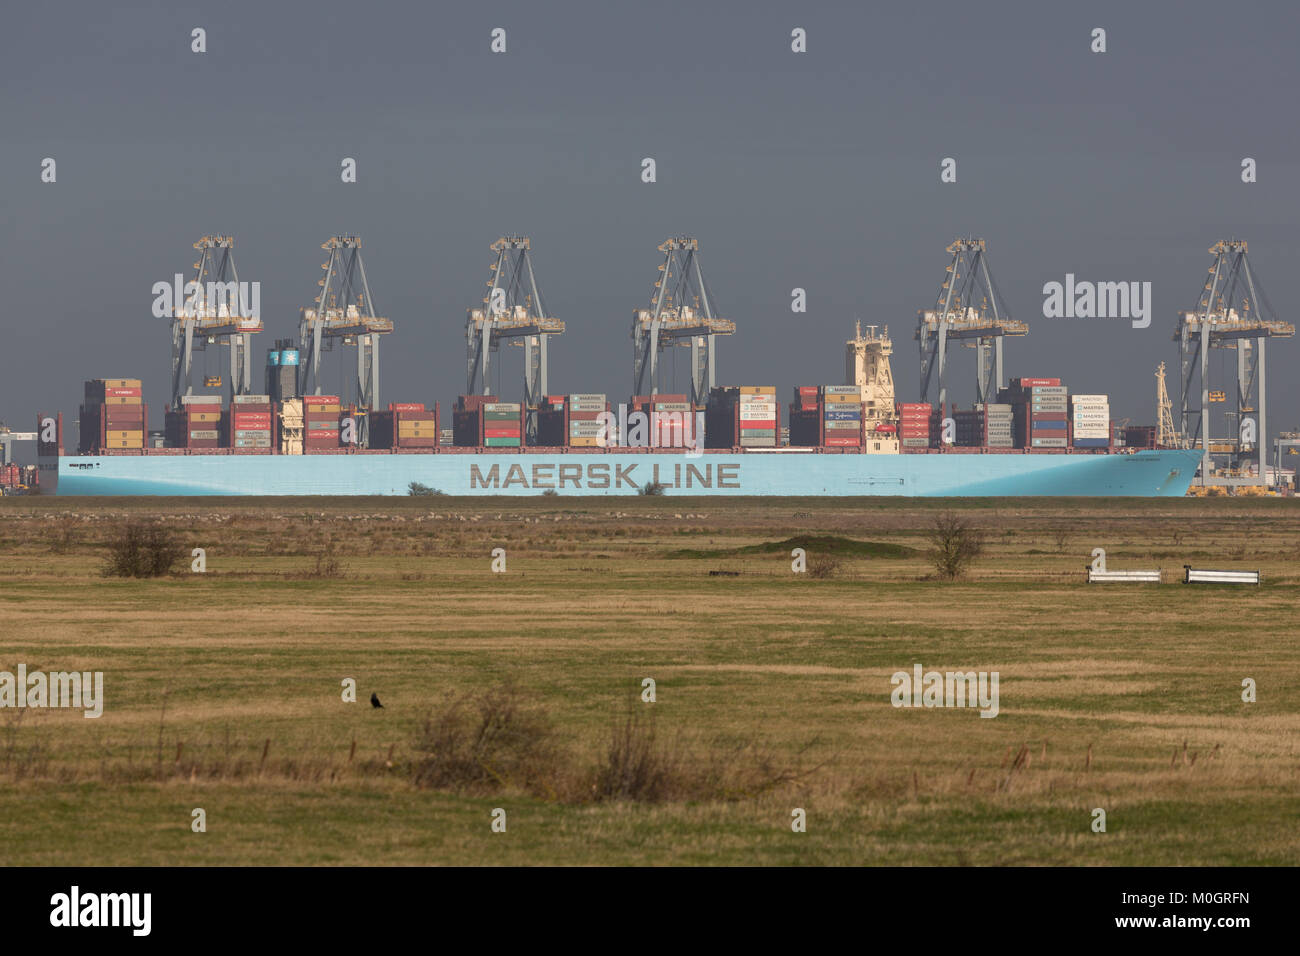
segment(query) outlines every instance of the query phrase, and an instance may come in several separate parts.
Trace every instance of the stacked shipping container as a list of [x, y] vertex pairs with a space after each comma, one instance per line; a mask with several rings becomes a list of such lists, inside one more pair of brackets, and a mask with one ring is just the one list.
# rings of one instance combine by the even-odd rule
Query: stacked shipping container
[[999, 397], [1013, 405], [1014, 413], [1016, 447], [1033, 449], [1064, 448], [1068, 447], [1068, 389], [1056, 378], [1013, 378], [1009, 387], [1000, 391]]
[[819, 400], [819, 389], [815, 386], [797, 386], [794, 390], [789, 415], [789, 445], [801, 447], [813, 447], [822, 445], [822, 431], [821, 404]]
[[225, 425], [226, 447], [249, 450], [256, 453], [270, 454], [272, 431], [272, 403], [269, 395], [238, 395], [233, 397]]
[[640, 412], [646, 415], [648, 432], [647, 439], [649, 447], [664, 447], [677, 448], [684, 447], [686, 432], [694, 429], [693, 409], [688, 395], [673, 393], [648, 396], [632, 396], [629, 408], [629, 417], [632, 412]]
[[387, 411], [376, 412], [370, 416], [370, 447], [388, 449], [424, 448], [431, 449], [438, 445], [439, 428], [437, 407], [429, 411], [423, 403], [390, 403]]
[[705, 439], [707, 448], [757, 447], [776, 447], [779, 419], [775, 386], [746, 386], [741, 387], [718, 387], [711, 390], [706, 415]]
[[823, 431], [823, 443], [828, 447], [860, 447], [862, 442], [863, 412], [861, 390], [857, 385], [825, 386], [821, 388]]
[[521, 447], [523, 443], [523, 409], [519, 403], [502, 403], [497, 401], [495, 396], [460, 396], [453, 418], [453, 431], [454, 441], [457, 446], [472, 447]]
[[186, 395], [181, 397], [181, 407], [169, 411], [165, 420], [166, 442], [169, 447], [178, 448], [207, 449], [220, 447], [220, 434], [222, 414], [221, 397], [214, 395]]
[[1109, 404], [1107, 395], [1075, 395], [1070, 397], [1071, 413], [1071, 433], [1073, 446], [1081, 448], [1104, 448], [1109, 446], [1111, 441]]
[[1003, 403], [977, 404], [970, 411], [953, 411], [956, 428], [955, 445], [966, 447], [1014, 448], [1013, 430], [1014, 416], [1012, 405]]
[[105, 449], [142, 449], [147, 428], [147, 410], [143, 404], [141, 380], [135, 379], [104, 379], [85, 382], [84, 393], [85, 401], [80, 410], [81, 450], [86, 451]]
[[568, 445], [576, 447], [597, 447], [602, 444], [603, 426], [599, 419], [601, 414], [609, 410], [606, 394], [586, 393], [568, 394], [565, 404], [567, 427], [566, 441]]
[[335, 449], [340, 447], [340, 426], [341, 404], [339, 396], [335, 395], [302, 396], [303, 410], [303, 448], [305, 453], [320, 450]]
[[902, 449], [917, 448], [929, 448], [931, 443], [933, 406], [929, 403], [900, 403], [897, 408], [900, 444]]

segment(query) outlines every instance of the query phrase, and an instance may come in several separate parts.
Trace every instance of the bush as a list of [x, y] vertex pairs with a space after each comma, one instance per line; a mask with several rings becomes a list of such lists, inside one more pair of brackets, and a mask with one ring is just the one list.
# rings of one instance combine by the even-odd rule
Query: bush
[[829, 579], [837, 574], [841, 566], [841, 562], [833, 556], [825, 554], [816, 554], [808, 559], [806, 570], [808, 577], [818, 579]]
[[632, 703], [621, 721], [615, 724], [604, 758], [597, 769], [593, 791], [598, 800], [628, 800], [642, 802], [656, 802], [667, 797], [675, 784], [679, 785], [680, 768], [677, 755], [658, 745], [654, 724], [638, 704]]
[[445, 494], [442, 491], [422, 483], [413, 481], [408, 486], [408, 496], [440, 496]]
[[314, 569], [309, 569], [304, 575], [309, 578], [335, 578], [343, 576], [345, 570], [337, 556], [335, 547], [332, 540], [327, 540], [321, 551], [316, 556]]
[[103, 571], [104, 576], [112, 576], [146, 578], [167, 575], [186, 557], [186, 551], [168, 528], [158, 524], [135, 521], [121, 525], [108, 542], [109, 556]]
[[928, 537], [931, 547], [929, 555], [940, 577], [953, 580], [963, 575], [983, 552], [983, 534], [964, 518], [952, 512], [945, 512], [937, 515]]
[[638, 490], [638, 494], [644, 496], [660, 496], [664, 495], [665, 487], [662, 483], [656, 482], [648, 482]]
[[500, 792], [504, 789], [520, 789], [538, 796], [554, 796], [553, 779], [559, 764], [552, 729], [542, 710], [527, 701], [513, 684], [507, 683], [474, 696], [466, 695], [456, 699], [441, 712], [424, 717], [414, 748], [417, 755], [412, 764], [412, 778], [417, 787], [467, 793]]

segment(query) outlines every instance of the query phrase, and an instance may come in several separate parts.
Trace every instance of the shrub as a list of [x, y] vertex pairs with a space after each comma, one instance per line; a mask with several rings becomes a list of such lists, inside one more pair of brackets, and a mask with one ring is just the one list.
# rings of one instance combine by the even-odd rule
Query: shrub
[[983, 551], [983, 534], [964, 518], [952, 512], [945, 512], [936, 516], [928, 537], [931, 547], [929, 555], [939, 576], [948, 580], [953, 580], [963, 575]]
[[408, 484], [408, 496], [440, 496], [445, 494], [440, 490], [426, 485], [422, 483], [413, 481]]
[[541, 708], [527, 701], [513, 684], [508, 683], [474, 695], [464, 695], [452, 701], [442, 712], [425, 716], [414, 746], [412, 777], [416, 787], [470, 793], [520, 789], [539, 796], [554, 796], [553, 779], [559, 762], [552, 729]]
[[818, 579], [829, 579], [837, 574], [841, 566], [840, 560], [829, 554], [815, 554], [808, 560], [806, 571], [808, 577]]
[[660, 496], [664, 495], [665, 487], [662, 483], [656, 482], [648, 482], [638, 490], [638, 494], [644, 496]]
[[643, 802], [655, 802], [668, 797], [670, 789], [680, 775], [677, 755], [659, 744], [653, 722], [636, 703], [630, 705], [623, 719], [615, 724], [604, 756], [596, 771], [594, 794], [598, 800], [629, 800]]
[[137, 521], [133, 521], [120, 526], [110, 537], [108, 544], [108, 559], [103, 569], [104, 576], [136, 577], [140, 578], [157, 577], [171, 573], [176, 564], [184, 560], [186, 552], [171, 530], [159, 524]]

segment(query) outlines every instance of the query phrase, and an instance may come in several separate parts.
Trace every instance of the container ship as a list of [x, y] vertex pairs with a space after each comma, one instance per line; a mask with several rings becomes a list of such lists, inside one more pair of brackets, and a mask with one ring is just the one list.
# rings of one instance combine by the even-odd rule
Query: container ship
[[1198, 449], [1155, 448], [1153, 429], [1116, 429], [1105, 394], [1074, 395], [1056, 378], [1015, 378], [991, 401], [963, 409], [895, 401], [888, 332], [870, 328], [847, 341], [846, 384], [795, 387], [783, 421], [774, 386], [711, 387], [702, 403], [685, 394], [642, 393], [616, 405], [602, 393], [544, 394], [535, 403], [502, 401], [492, 395], [460, 396], [446, 430], [438, 403], [392, 403], [382, 410], [346, 403], [338, 396], [300, 393], [299, 350], [282, 341], [268, 354], [266, 394], [180, 395], [166, 408], [164, 430], [151, 432], [140, 379], [98, 379], [86, 383], [74, 455], [61, 413], [38, 416], [38, 465], [42, 492], [63, 495], [403, 495], [434, 492], [467, 496], [681, 494], [707, 496], [1095, 496], [1180, 497], [1186, 494], [1202, 457]]

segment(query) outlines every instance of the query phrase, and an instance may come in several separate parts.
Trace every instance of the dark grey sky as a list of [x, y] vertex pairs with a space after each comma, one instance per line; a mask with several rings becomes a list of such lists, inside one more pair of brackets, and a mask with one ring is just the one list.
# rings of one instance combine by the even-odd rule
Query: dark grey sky
[[[720, 343], [719, 383], [791, 385], [841, 381], [844, 340], [855, 320], [891, 326], [900, 397], [916, 396], [915, 310], [933, 304], [947, 259], [943, 248], [958, 234], [981, 235], [1012, 314], [1031, 323], [1030, 336], [1007, 344], [1007, 375], [1060, 376], [1077, 392], [1110, 392], [1114, 416], [1154, 422], [1154, 366], [1163, 358], [1175, 370], [1174, 313], [1195, 303], [1215, 239], [1246, 237], [1257, 274], [1284, 318], [1295, 319], [1284, 293], [1298, 255], [1299, 146], [1295, 116], [1300, 8], [1293, 3], [1041, 4], [594, 3], [392, 4], [325, 1], [311, 4], [27, 4], [7, 11], [0, 39], [0, 193], [4, 236], [0, 419], [26, 428], [40, 409], [75, 414], [86, 377], [142, 377], [156, 423], [168, 394], [168, 322], [151, 317], [151, 285], [189, 267], [200, 234], [233, 233], [241, 279], [261, 281], [263, 322], [256, 381], [272, 338], [296, 335], [298, 308], [315, 296], [323, 239], [340, 232], [361, 234], [375, 304], [397, 324], [383, 347], [383, 401], [451, 400], [465, 388], [464, 313], [482, 297], [493, 239], [510, 231], [531, 234], [541, 290], [569, 331], [551, 344], [550, 390], [629, 394], [631, 309], [647, 303], [663, 238], [692, 233], [721, 310], [739, 329]], [[1082, 279], [1152, 281], [1155, 321], [1144, 331], [1117, 320], [1044, 320], [1041, 286], [1070, 272]], [[1299, 425], [1295, 340], [1273, 347], [1270, 431]], [[963, 406], [973, 398], [973, 353], [961, 353], [949, 387]], [[503, 394], [519, 396], [520, 352], [502, 351]], [[1091, 28], [1107, 28], [1109, 52], [1089, 53]], [[359, 183], [339, 182], [343, 156], [358, 159]], [[939, 161], [957, 158], [958, 183], [940, 184]], [[790, 53], [790, 30], [807, 29], [809, 53]], [[809, 312], [791, 314], [790, 290], [807, 288]], [[507, 29], [508, 53], [489, 53], [489, 32]], [[190, 52], [192, 27], [207, 28], [208, 53]], [[640, 160], [655, 157], [659, 182], [640, 183]], [[1258, 160], [1258, 183], [1240, 182], [1242, 157]], [[40, 161], [57, 159], [58, 183], [40, 183]], [[338, 352], [325, 382], [338, 386]]]

